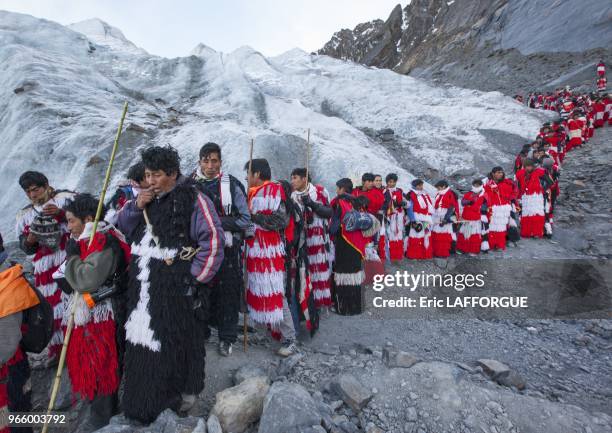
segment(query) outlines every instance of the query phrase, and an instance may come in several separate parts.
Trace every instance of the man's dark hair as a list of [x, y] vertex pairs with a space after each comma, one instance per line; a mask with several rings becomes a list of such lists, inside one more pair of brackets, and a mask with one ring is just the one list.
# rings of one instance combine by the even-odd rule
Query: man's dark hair
[[417, 179], [419, 178], [415, 179], [411, 182], [412, 187], [415, 188], [419, 186], [424, 184], [424, 181], [421, 179]]
[[47, 177], [43, 174], [39, 172], [35, 171], [26, 171], [20, 176], [19, 180], [19, 184], [23, 190], [26, 190], [32, 186], [43, 187], [48, 186], [48, 181]]
[[396, 182], [398, 181], [398, 175], [394, 173], [391, 173], [387, 175], [385, 179], [385, 182], [390, 182], [388, 181], [392, 180]]
[[162, 170], [165, 174], [169, 176], [175, 173], [180, 176], [180, 157], [177, 151], [171, 146], [169, 145], [164, 147], [156, 146], [151, 147], [142, 151], [142, 161], [146, 169], [157, 171], [158, 170]]
[[375, 175], [371, 173], [364, 173], [361, 178], [362, 182], [370, 181], [373, 182], [375, 178]]
[[445, 188], [449, 186], [448, 182], [445, 180], [439, 180], [435, 185], [436, 188]]
[[500, 172], [498, 171], [504, 172], [504, 169], [500, 166], [496, 166], [492, 168], [491, 173]]
[[[79, 193], [62, 208], [67, 212], [71, 212], [76, 217], [83, 221], [89, 216], [95, 219], [99, 200], [88, 193]], [[103, 206], [101, 217], [103, 219], [106, 211]]]
[[482, 186], [483, 184], [482, 180], [478, 178], [477, 178], [472, 181], [472, 185], [475, 185]]
[[209, 142], [202, 146], [202, 147], [199, 152], [199, 156], [200, 160], [204, 158], [208, 157], [213, 153], [217, 153], [220, 161], [222, 157], [221, 149], [219, 145], [213, 142]]
[[382, 176], [379, 174], [374, 174], [374, 178], [379, 177], [381, 178], [382, 181]]
[[535, 166], [535, 163], [533, 159], [527, 158], [526, 158], [523, 163], [524, 168], [525, 167], [530, 166]]
[[[302, 178], [305, 178], [306, 176], [306, 168], [296, 168], [292, 170], [291, 175], [292, 176], [298, 176]], [[311, 176], [309, 171], [308, 176], [308, 182], [310, 182], [312, 181]]]
[[[259, 173], [259, 178], [264, 181], [271, 179], [271, 169], [267, 160], [262, 158], [260, 159], [253, 159], [252, 161], [251, 170], [252, 174]], [[247, 162], [243, 169], [248, 171], [249, 167], [249, 162]]]
[[364, 195], [360, 195], [362, 196], [355, 197], [353, 201], [353, 205], [355, 209], [360, 210], [366, 210], [369, 205], [370, 201], [368, 197]]
[[145, 176], [145, 168], [144, 163], [141, 161], [129, 167], [127, 174], [127, 178], [134, 181], [139, 183], [143, 181]]
[[343, 189], [346, 193], [351, 194], [353, 190], [353, 182], [348, 178], [342, 178], [336, 182], [336, 186], [339, 188]]

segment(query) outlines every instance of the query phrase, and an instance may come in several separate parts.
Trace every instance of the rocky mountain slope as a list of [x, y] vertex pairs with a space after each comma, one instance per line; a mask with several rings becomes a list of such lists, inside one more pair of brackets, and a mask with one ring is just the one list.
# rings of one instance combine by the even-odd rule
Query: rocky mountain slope
[[612, 3], [598, 0], [582, 0], [578, 6], [574, 0], [412, 0], [406, 7], [396, 6], [386, 21], [376, 20], [360, 24], [352, 30], [344, 29], [336, 33], [319, 52], [336, 58], [350, 60], [370, 66], [392, 69], [402, 74], [483, 90], [499, 90], [508, 94], [565, 85], [594, 87], [595, 65], [602, 58], [610, 65], [612, 58]]
[[25, 15], [0, 11], [0, 152], [0, 175], [4, 189], [0, 199], [0, 229], [8, 241], [13, 237], [14, 213], [27, 202], [16, 181], [21, 173], [31, 169], [45, 171], [54, 187], [99, 192], [123, 103], [126, 99], [130, 106], [116, 164], [113, 186], [118, 182], [143, 146], [172, 144], [181, 152], [185, 173], [194, 169], [199, 148], [208, 141], [218, 142], [223, 149], [226, 170], [241, 178], [251, 138], [255, 140], [255, 157], [269, 157], [275, 177], [286, 178], [293, 167], [305, 165], [307, 127], [311, 129], [311, 169], [316, 179], [333, 191], [335, 181], [343, 176], [359, 177], [365, 170], [380, 173], [397, 172], [404, 187], [416, 174], [432, 181], [441, 176], [467, 177], [485, 173], [494, 165], [509, 164], [523, 142], [534, 136], [547, 114], [527, 109], [499, 93], [486, 93], [458, 88], [441, 88], [410, 77], [294, 50], [271, 59], [246, 46], [226, 55], [199, 43], [190, 56], [168, 59], [148, 54], [127, 40], [119, 30], [97, 19], [66, 26]]

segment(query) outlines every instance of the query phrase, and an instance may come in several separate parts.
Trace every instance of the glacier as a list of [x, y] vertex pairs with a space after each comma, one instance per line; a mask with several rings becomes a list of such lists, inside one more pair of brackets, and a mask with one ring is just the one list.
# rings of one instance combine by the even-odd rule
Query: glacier
[[[137, 160], [139, 149], [153, 145], [174, 145], [182, 156], [182, 170], [189, 174], [195, 167], [200, 146], [211, 140], [222, 145], [224, 169], [242, 180], [252, 138], [254, 142], [254, 157], [269, 158], [275, 178], [287, 178], [292, 168], [305, 165], [307, 128], [311, 130], [310, 169], [314, 179], [335, 192], [334, 182], [341, 177], [359, 178], [364, 171], [385, 174], [396, 171], [404, 188], [426, 167], [444, 176], [465, 170], [484, 175], [486, 167], [510, 164], [517, 149], [507, 144], [511, 140], [518, 147], [536, 134], [547, 113], [530, 110], [498, 92], [482, 92], [447, 86], [436, 86], [414, 78], [295, 49], [276, 57], [267, 58], [249, 46], [225, 54], [200, 43], [189, 56], [170, 59], [152, 55], [127, 40], [121, 31], [95, 18], [67, 26], [30, 16], [0, 10], [0, 175], [4, 189], [0, 199], [0, 229], [6, 240], [14, 240], [14, 215], [28, 201], [16, 180], [26, 170], [42, 170], [55, 188], [99, 193], [124, 100], [130, 103], [110, 190], [124, 177], [127, 168]], [[394, 131], [394, 147], [377, 139], [366, 131], [389, 129]]]

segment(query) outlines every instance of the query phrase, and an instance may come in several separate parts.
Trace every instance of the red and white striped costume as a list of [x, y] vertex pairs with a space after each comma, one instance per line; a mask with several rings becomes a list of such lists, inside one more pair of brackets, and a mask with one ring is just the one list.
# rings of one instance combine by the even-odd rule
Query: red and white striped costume
[[402, 189], [396, 187], [392, 188], [386, 188], [385, 195], [389, 195], [390, 201], [389, 207], [387, 211], [386, 239], [387, 239], [389, 251], [389, 259], [395, 261], [402, 260], [404, 255], [405, 241], [405, 237], [406, 213], [402, 205], [404, 198]]
[[[47, 300], [54, 310], [54, 333], [49, 343], [48, 350], [48, 357], [52, 358], [59, 355], [63, 341], [63, 333], [61, 326], [67, 296], [61, 290], [52, 277], [53, 274], [65, 260], [65, 244], [69, 235], [63, 215], [56, 217], [62, 233], [62, 240], [58, 249], [54, 251], [43, 245], [38, 246], [35, 253], [31, 258], [34, 270], [35, 286]], [[36, 216], [42, 213], [43, 207], [51, 203], [61, 209], [75, 196], [73, 192], [58, 192], [45, 205], [30, 205], [18, 212], [16, 228], [17, 236], [27, 236], [30, 232], [30, 227]]]
[[512, 208], [512, 202], [516, 197], [517, 193], [515, 184], [512, 180], [505, 178], [498, 182], [492, 179], [488, 179], [484, 186], [488, 208], [489, 229], [488, 236], [488, 241], [490, 249], [498, 249], [505, 250], [508, 225], [510, 224]]
[[[317, 308], [332, 305], [331, 292], [331, 267], [329, 227], [329, 222], [326, 218], [322, 218], [308, 207], [303, 217], [306, 222], [306, 241], [308, 261], [309, 262], [308, 271]], [[311, 200], [325, 206], [330, 206], [330, 198], [326, 189], [320, 185], [313, 185], [308, 183], [308, 194]], [[293, 200], [302, 207], [300, 196], [306, 193], [294, 191], [292, 195]]]
[[[250, 316], [255, 322], [269, 325], [273, 331], [277, 331], [283, 318], [283, 299], [285, 295], [284, 279], [285, 275], [285, 246], [281, 233], [264, 229], [256, 223], [254, 237], [246, 238], [247, 254], [247, 303]], [[250, 188], [248, 195], [248, 203], [251, 214], [258, 214], [269, 215], [279, 210], [287, 198], [281, 184], [276, 182], [266, 181], [262, 185]]]
[[612, 98], [608, 95], [607, 95], [603, 98], [603, 102], [605, 106], [604, 113], [604, 122], [608, 122], [609, 125], [612, 125]]
[[580, 147], [583, 142], [583, 131], [582, 133], [583, 126], [583, 122], [578, 118], [573, 118], [568, 121], [569, 137], [569, 141], [566, 148], [566, 153], [575, 147]]
[[604, 121], [604, 115], [606, 107], [604, 103], [600, 101], [598, 101], [593, 104], [594, 118], [593, 127], [598, 128], [604, 126], [605, 119]]
[[475, 188], [463, 195], [460, 205], [461, 224], [457, 238], [457, 249], [462, 252], [467, 253], [476, 254], [480, 253], [481, 249], [484, 251], [488, 250], [488, 243], [483, 242], [483, 236], [485, 232], [483, 228], [483, 222], [487, 222], [487, 215], [481, 213], [486, 206], [486, 198], [484, 188]]
[[522, 237], [536, 237], [541, 238], [544, 234], [545, 215], [544, 194], [544, 190], [541, 184], [541, 179], [546, 173], [545, 169], [537, 166], [531, 173], [527, 173], [526, 169], [519, 170], [516, 174], [517, 183], [519, 188], [519, 198], [521, 202], [521, 218], [520, 220]]
[[607, 88], [607, 79], [606, 77], [602, 77], [597, 80], [597, 90], [600, 92], [604, 92]]
[[455, 193], [448, 186], [437, 193], [434, 204], [432, 236], [433, 253], [435, 257], [448, 257], [450, 254], [452, 243], [456, 238], [453, 229], [453, 225], [449, 222], [445, 222], [445, 217], [451, 206], [453, 209], [451, 219], [454, 215], [455, 221], [459, 209]]
[[603, 62], [599, 62], [597, 66], [597, 75], [601, 77], [605, 76], [605, 65]]
[[415, 220], [414, 222], [420, 223], [424, 226], [420, 232], [411, 226], [408, 236], [408, 243], [406, 252], [406, 256], [410, 259], [429, 259], [433, 257], [433, 249], [431, 241], [431, 230], [433, 209], [433, 205], [431, 197], [425, 191], [411, 190], [408, 195], [410, 200]]

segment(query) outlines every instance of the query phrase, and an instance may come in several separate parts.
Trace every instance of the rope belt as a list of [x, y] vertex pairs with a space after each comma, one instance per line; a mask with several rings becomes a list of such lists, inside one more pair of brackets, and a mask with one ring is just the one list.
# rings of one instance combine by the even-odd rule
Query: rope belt
[[[200, 247], [195, 248], [193, 247], [182, 247], [178, 255], [178, 259], [186, 261], [191, 261], [201, 249]], [[149, 219], [146, 209], [143, 209], [143, 213], [147, 229], [150, 232], [155, 243], [158, 248], [161, 248], [159, 244], [159, 238], [154, 235], [152, 226]], [[168, 258], [163, 261], [167, 264], [165, 265], [171, 266], [174, 262], [174, 258]]]

